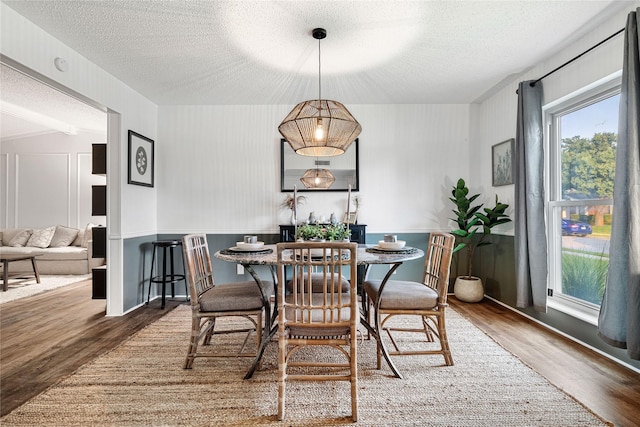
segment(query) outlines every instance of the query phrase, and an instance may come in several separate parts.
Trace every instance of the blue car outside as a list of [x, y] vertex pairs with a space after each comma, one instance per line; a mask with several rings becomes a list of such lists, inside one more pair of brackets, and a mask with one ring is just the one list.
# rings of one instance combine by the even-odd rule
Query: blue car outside
[[577, 236], [584, 237], [592, 233], [592, 229], [590, 225], [586, 223], [573, 220], [562, 219], [562, 235], [573, 236]]

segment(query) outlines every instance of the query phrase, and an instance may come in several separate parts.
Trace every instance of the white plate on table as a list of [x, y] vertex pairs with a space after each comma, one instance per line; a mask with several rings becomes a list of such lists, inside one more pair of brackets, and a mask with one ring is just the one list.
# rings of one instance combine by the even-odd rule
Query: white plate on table
[[402, 240], [399, 240], [395, 242], [391, 242], [379, 241], [377, 246], [376, 249], [394, 251], [400, 250], [404, 249], [406, 242]]
[[378, 251], [387, 252], [400, 252], [407, 251], [409, 247], [405, 247], [400, 249], [393, 249], [383, 248], [377, 245], [373, 246], [371, 248]]
[[231, 248], [232, 250], [241, 251], [259, 251], [264, 249], [264, 242], [249, 243], [241, 242], [236, 242], [236, 247]]

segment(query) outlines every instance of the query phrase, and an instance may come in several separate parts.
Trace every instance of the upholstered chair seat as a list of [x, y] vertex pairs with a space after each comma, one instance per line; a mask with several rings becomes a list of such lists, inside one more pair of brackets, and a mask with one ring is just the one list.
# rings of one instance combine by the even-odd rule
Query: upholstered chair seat
[[[201, 295], [199, 299], [201, 312], [226, 312], [244, 310], [260, 310], [263, 306], [262, 293], [254, 280], [245, 282], [237, 282], [230, 285], [226, 284], [221, 284], [209, 289]], [[273, 283], [268, 281], [263, 281], [263, 288], [266, 295], [274, 295], [274, 290]]]
[[[380, 309], [398, 309], [417, 310], [423, 308], [433, 308], [437, 306], [439, 299], [438, 294], [435, 290], [420, 283], [408, 281], [389, 281], [384, 289], [384, 296], [380, 303]], [[370, 296], [372, 303], [376, 304], [378, 299], [379, 291], [382, 281], [380, 280], [371, 280], [363, 283], [365, 291]]]

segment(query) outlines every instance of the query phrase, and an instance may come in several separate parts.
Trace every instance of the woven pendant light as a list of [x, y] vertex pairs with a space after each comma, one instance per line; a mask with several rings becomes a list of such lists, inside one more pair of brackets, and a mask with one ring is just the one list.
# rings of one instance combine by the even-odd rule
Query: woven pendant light
[[327, 189], [334, 183], [335, 179], [332, 173], [327, 169], [319, 169], [308, 169], [303, 175], [300, 180], [306, 188], [311, 189]]
[[321, 99], [320, 40], [326, 37], [326, 30], [317, 27], [312, 33], [314, 38], [318, 40], [319, 48], [319, 99], [304, 101], [295, 106], [278, 127], [279, 132], [287, 141], [293, 150], [299, 155], [320, 157], [342, 155], [361, 132], [362, 127], [341, 102]]

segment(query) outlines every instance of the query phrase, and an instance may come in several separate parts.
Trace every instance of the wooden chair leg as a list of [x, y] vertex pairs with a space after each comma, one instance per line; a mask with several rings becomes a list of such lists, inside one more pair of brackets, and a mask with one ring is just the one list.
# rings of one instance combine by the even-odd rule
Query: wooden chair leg
[[445, 322], [444, 313], [438, 318], [438, 331], [440, 339], [440, 343], [443, 353], [445, 360], [445, 364], [448, 366], [453, 366], [454, 364], [448, 341], [446, 330]]
[[284, 420], [285, 414], [285, 399], [286, 387], [285, 382], [287, 366], [286, 357], [286, 351], [287, 347], [286, 343], [284, 339], [280, 338], [279, 341], [278, 364], [279, 368], [278, 395], [278, 420]]
[[211, 340], [214, 333], [216, 318], [212, 318], [206, 323], [208, 330], [208, 331], [203, 342], [203, 345], [210, 345]]
[[200, 319], [196, 318], [192, 318], [192, 325], [190, 341], [186, 360], [185, 361], [184, 369], [191, 369], [194, 361], [198, 346], [199, 337], [200, 333]]
[[350, 362], [351, 366], [351, 396], [352, 418], [354, 422], [358, 421], [358, 412], [357, 377], [357, 347], [354, 340], [356, 338], [352, 337], [353, 342], [351, 346]]

